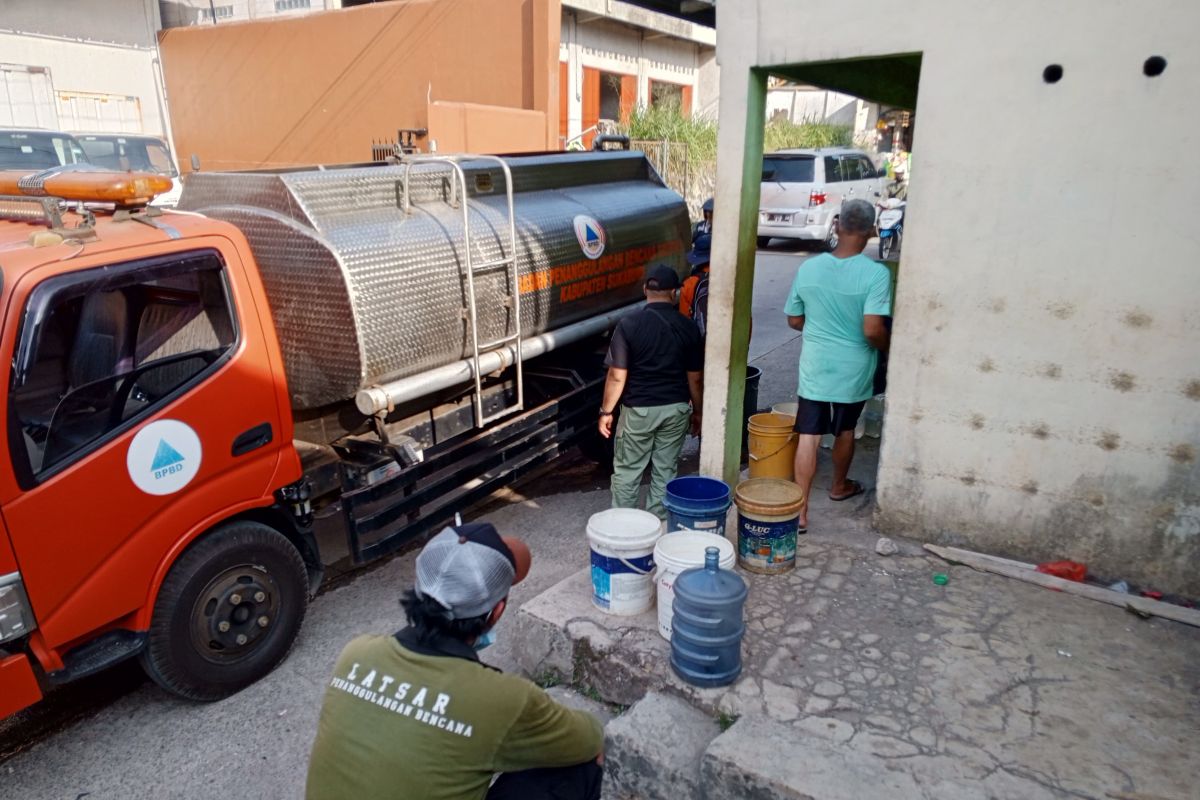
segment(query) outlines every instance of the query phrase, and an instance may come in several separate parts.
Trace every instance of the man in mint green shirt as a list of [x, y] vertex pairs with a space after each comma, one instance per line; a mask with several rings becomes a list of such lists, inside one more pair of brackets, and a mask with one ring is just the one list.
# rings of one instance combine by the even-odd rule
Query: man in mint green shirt
[[842, 204], [838, 224], [838, 244], [834, 252], [811, 258], [799, 267], [784, 309], [791, 327], [805, 334], [799, 366], [798, 405], [795, 430], [800, 433], [795, 462], [795, 480], [804, 492], [805, 504], [800, 517], [801, 532], [806, 532], [808, 523], [808, 501], [816, 468], [819, 443], [824, 433], [836, 436], [833, 451], [834, 475], [829, 498], [841, 502], [864, 492], [863, 484], [847, 478], [855, 447], [854, 429], [867, 399], [871, 397], [879, 352], [887, 350], [890, 336], [884, 318], [890, 317], [892, 304], [890, 274], [884, 266], [861, 254], [874, 230], [875, 208], [865, 200], [849, 200]]

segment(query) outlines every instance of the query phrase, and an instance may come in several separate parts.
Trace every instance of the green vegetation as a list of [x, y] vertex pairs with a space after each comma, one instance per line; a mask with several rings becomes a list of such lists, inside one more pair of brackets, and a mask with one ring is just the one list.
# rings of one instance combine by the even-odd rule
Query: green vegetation
[[543, 689], [548, 689], [560, 685], [562, 681], [558, 673], [552, 670], [548, 670], [533, 678], [533, 682]]
[[[715, 160], [717, 144], [717, 124], [715, 120], [703, 117], [684, 115], [676, 103], [634, 109], [624, 131], [634, 141], [669, 141], [687, 144], [690, 161], [701, 162]], [[849, 146], [853, 140], [851, 127], [810, 121], [795, 123], [781, 119], [774, 119], [767, 123], [764, 130], [764, 153], [783, 148], [805, 147]]]
[[728, 730], [740, 718], [736, 715], [730, 714], [724, 711], [720, 711], [717, 716], [717, 721], [721, 731], [724, 732]]
[[849, 126], [835, 125], [827, 123], [811, 122], [794, 123], [783, 119], [776, 119], [768, 122], [764, 129], [764, 153], [786, 148], [811, 148], [841, 146], [851, 146], [853, 131]]
[[605, 700], [598, 690], [593, 686], [591, 684], [577, 687], [577, 691], [583, 696], [597, 703], [604, 704]]

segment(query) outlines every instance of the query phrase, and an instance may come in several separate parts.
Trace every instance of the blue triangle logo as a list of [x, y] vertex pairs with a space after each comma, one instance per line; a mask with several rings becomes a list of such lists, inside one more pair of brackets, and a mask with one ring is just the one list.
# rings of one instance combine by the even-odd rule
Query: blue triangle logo
[[585, 237], [588, 244], [599, 243], [600, 238], [596, 231], [590, 225], [585, 225], [586, 237]]
[[151, 471], [156, 471], [180, 462], [184, 461], [184, 457], [164, 440], [160, 440], [158, 447], [151, 466]]

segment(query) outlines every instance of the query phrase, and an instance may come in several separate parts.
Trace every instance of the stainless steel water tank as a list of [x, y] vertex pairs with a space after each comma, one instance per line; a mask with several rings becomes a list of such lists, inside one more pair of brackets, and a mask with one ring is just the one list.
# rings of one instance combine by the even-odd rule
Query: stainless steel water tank
[[[439, 165], [413, 165], [406, 212], [400, 164], [233, 173], [197, 173], [188, 177], [179, 207], [231, 222], [246, 235], [265, 284], [283, 353], [293, 406], [303, 410], [349, 399], [358, 389], [429, 370], [471, 355], [471, 335], [467, 309], [462, 214], [450, 171]], [[684, 201], [664, 184], [640, 152], [554, 154], [506, 159], [512, 173], [523, 336], [557, 328], [641, 299], [641, 285], [650, 265], [667, 262], [683, 275], [689, 226]], [[504, 172], [498, 164], [482, 160], [464, 162], [474, 263], [479, 264], [507, 256], [508, 220]], [[515, 333], [512, 310], [505, 304], [510, 285], [504, 269], [493, 269], [475, 278], [480, 342]]]

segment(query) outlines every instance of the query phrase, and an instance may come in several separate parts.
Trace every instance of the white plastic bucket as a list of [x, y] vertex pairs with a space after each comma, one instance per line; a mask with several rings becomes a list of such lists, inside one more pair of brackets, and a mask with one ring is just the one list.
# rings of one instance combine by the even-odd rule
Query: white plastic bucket
[[798, 412], [798, 402], [782, 402], [774, 404], [771, 408], [772, 413], [774, 413], [795, 418]]
[[598, 608], [615, 615], [636, 615], [649, 609], [653, 603], [654, 547], [661, 534], [661, 522], [657, 516], [646, 511], [617, 507], [593, 514], [586, 525], [590, 551], [593, 602]]
[[691, 531], [681, 531], [663, 536], [654, 548], [654, 559], [657, 566], [655, 581], [657, 590], [658, 626], [660, 634], [669, 641], [671, 637], [673, 612], [674, 582], [677, 576], [687, 569], [702, 567], [705, 561], [705, 548], [716, 546], [720, 551], [719, 565], [721, 569], [733, 569], [736, 554], [732, 543], [723, 536], [711, 533]]

